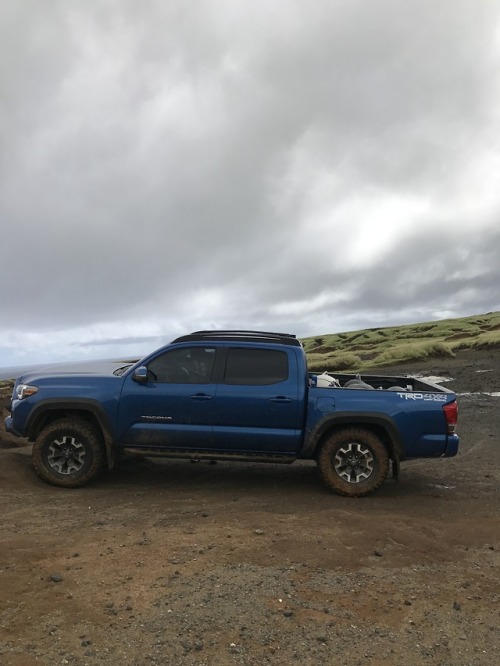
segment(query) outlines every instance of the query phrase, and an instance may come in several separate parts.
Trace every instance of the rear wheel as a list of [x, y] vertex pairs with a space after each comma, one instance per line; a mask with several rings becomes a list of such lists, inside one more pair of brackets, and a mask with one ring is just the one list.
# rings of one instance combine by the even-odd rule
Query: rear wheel
[[320, 473], [324, 481], [335, 493], [346, 496], [359, 497], [370, 494], [380, 487], [386, 480], [389, 469], [389, 454], [383, 443], [373, 432], [360, 428], [347, 428], [331, 435], [324, 443], [320, 451], [317, 461]]
[[35, 472], [45, 481], [51, 484], [64, 487], [76, 487], [81, 486], [96, 478], [103, 468], [104, 460], [104, 451], [98, 434], [92, 426], [82, 419], [65, 418], [53, 422], [41, 431], [34, 442], [32, 455]]

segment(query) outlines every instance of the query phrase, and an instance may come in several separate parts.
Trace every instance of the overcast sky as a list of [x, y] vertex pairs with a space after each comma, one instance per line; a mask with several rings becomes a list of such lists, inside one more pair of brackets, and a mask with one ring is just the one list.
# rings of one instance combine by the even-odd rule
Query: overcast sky
[[55, 361], [141, 355], [183, 333], [202, 328], [250, 328], [291, 332], [302, 336], [474, 314], [500, 309], [500, 3], [496, 0], [282, 0], [142, 0], [60, 1], [18, 0], [0, 4], [0, 366]]

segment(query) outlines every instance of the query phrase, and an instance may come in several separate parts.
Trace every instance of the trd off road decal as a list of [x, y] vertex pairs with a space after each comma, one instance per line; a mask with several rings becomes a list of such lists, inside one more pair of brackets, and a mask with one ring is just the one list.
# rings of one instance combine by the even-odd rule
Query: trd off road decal
[[422, 400], [426, 401], [447, 402], [447, 394], [425, 393], [419, 393], [411, 392], [407, 393], [403, 392], [397, 392], [397, 394], [400, 398], [404, 398], [406, 400]]

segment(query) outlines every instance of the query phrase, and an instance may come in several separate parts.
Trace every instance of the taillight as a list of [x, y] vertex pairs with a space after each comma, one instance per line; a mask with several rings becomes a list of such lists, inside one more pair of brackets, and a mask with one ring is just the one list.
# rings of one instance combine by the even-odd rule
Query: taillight
[[454, 434], [456, 426], [458, 415], [458, 406], [456, 401], [454, 401], [444, 405], [443, 408], [447, 426], [447, 433], [451, 435]]

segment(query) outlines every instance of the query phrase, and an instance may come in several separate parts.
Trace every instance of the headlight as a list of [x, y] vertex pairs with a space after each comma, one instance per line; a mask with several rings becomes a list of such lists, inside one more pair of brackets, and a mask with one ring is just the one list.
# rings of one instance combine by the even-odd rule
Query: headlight
[[15, 388], [16, 397], [20, 400], [33, 395], [38, 391], [38, 387], [31, 385], [24, 384], [20, 384]]

